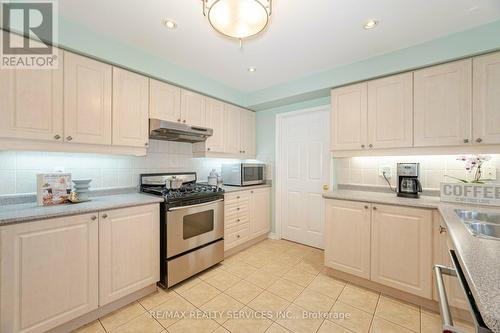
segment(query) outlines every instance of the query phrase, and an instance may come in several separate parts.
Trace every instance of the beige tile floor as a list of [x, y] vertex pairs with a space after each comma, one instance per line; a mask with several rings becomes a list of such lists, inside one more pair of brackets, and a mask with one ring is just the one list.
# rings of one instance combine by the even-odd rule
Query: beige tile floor
[[[221, 264], [190, 279], [168, 291], [162, 290], [116, 311], [75, 331], [79, 333], [126, 333], [175, 333], [179, 332], [252, 333], [353, 333], [441, 333], [439, 315], [366, 289], [329, 277], [323, 273], [323, 251], [287, 241], [265, 240], [227, 259]], [[464, 330], [472, 332], [472, 328], [464, 323], [458, 323]], [[304, 318], [304, 312], [310, 316]]]

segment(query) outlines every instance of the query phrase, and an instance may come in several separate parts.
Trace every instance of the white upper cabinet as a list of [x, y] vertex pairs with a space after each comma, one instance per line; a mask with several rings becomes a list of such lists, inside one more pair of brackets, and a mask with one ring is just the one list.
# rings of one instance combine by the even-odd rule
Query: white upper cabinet
[[207, 139], [206, 143], [206, 147], [207, 151], [214, 152], [224, 152], [224, 144], [225, 146], [224, 137], [225, 124], [224, 107], [224, 103], [214, 99], [206, 98], [205, 102], [206, 122], [206, 127], [213, 129], [213, 135]]
[[148, 145], [149, 127], [148, 115], [149, 113], [149, 79], [143, 76], [117, 67], [113, 67], [113, 145], [129, 146], [144, 147]]
[[50, 70], [31, 69], [9, 70], [4, 69], [0, 70], [0, 114], [2, 119], [0, 123], [0, 137], [38, 140], [63, 141], [63, 73], [64, 61], [63, 52], [59, 50], [58, 59], [58, 69]]
[[149, 114], [150, 118], [158, 119], [166, 121], [177, 122], [181, 122], [181, 88], [153, 79], [150, 79], [150, 105]]
[[93, 144], [104, 144], [111, 145], [112, 125], [111, 126], [112, 79], [112, 66], [92, 59], [67, 52], [65, 52], [64, 73], [64, 141], [69, 142]]
[[431, 67], [414, 72], [414, 143], [415, 147], [434, 146], [445, 146], [464, 145], [471, 141], [472, 64], [471, 59], [464, 60]]
[[181, 110], [182, 122], [194, 126], [205, 127], [205, 96], [189, 91], [182, 89], [181, 92]]
[[240, 153], [246, 156], [250, 157], [254, 157], [256, 153], [256, 121], [255, 112], [250, 111], [242, 109], [240, 111], [240, 131], [241, 135], [240, 142]]
[[473, 85], [474, 89], [473, 94], [473, 139], [475, 144], [481, 143], [484, 144], [500, 144], [500, 53], [494, 53], [474, 58], [473, 61]]
[[229, 104], [224, 104], [225, 132], [225, 153], [235, 154], [239, 154], [241, 150], [240, 145], [240, 128], [241, 124], [240, 121], [241, 113], [238, 108], [234, 106]]
[[344, 87], [333, 89], [331, 92], [332, 121], [331, 122], [332, 129], [331, 136], [331, 150], [353, 150], [362, 149], [367, 146], [367, 83], [361, 83]]
[[413, 141], [413, 73], [400, 74], [368, 82], [368, 148], [387, 148], [412, 147]]

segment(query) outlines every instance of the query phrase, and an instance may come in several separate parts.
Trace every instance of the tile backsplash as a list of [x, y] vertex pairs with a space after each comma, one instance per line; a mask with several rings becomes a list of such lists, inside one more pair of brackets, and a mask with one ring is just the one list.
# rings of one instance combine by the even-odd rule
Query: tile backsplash
[[139, 181], [139, 175], [143, 173], [197, 171], [199, 181], [206, 181], [209, 173], [213, 168], [219, 172], [223, 163], [239, 162], [239, 160], [207, 158], [192, 158], [192, 145], [188, 143], [171, 142], [151, 140], [147, 156], [141, 157], [114, 155], [40, 152], [34, 152], [8, 151], [0, 152], [0, 195], [23, 194], [36, 192], [36, 173], [59, 171], [71, 172], [74, 179], [81, 178], [92, 178], [91, 189], [98, 189], [137, 186]]
[[[379, 176], [379, 168], [385, 166], [390, 166], [392, 170], [392, 176], [390, 180], [393, 186], [396, 184], [396, 164], [403, 162], [415, 162], [420, 163], [421, 179], [423, 188], [428, 189], [439, 189], [441, 181], [454, 181], [444, 176], [447, 175], [459, 178], [467, 178], [470, 174], [464, 170], [465, 163], [457, 160], [458, 155], [440, 155], [438, 156], [414, 156], [364, 157], [340, 158], [334, 159], [334, 184], [386, 186], [387, 184], [383, 177]], [[491, 155], [492, 159], [484, 164], [484, 168], [496, 168], [497, 182], [500, 182], [500, 155]]]

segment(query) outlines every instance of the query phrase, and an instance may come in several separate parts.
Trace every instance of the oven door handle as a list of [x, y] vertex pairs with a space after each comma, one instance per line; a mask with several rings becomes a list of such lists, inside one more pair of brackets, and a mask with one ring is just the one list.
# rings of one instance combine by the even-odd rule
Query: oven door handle
[[174, 211], [191, 208], [204, 206], [213, 204], [219, 202], [223, 201], [225, 199], [218, 199], [218, 200], [197, 204], [192, 205], [184, 206], [169, 208], [168, 211]]

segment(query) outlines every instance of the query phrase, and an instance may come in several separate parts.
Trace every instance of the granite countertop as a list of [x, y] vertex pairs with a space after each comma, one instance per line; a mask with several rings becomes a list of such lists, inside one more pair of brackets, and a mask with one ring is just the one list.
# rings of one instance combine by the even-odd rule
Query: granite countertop
[[446, 224], [448, 232], [470, 287], [479, 310], [487, 326], [495, 333], [500, 333], [500, 241], [475, 237], [468, 230], [455, 213], [455, 209], [464, 209], [500, 213], [500, 208], [483, 206], [442, 203], [439, 197], [429, 196], [422, 196], [418, 199], [404, 198], [397, 197], [394, 193], [342, 189], [323, 193], [323, 197], [327, 199], [334, 199], [386, 204], [439, 210]]
[[255, 185], [249, 186], [233, 186], [223, 185], [222, 188], [224, 189], [225, 193], [228, 193], [242, 191], [250, 190], [260, 188], [270, 187], [273, 185], [270, 183], [266, 183], [264, 184]]
[[110, 195], [91, 197], [91, 201], [75, 204], [67, 204], [52, 206], [39, 206], [34, 202], [30, 203], [7, 205], [0, 206], [0, 226], [4, 225], [65, 216], [81, 214], [105, 210], [144, 205], [163, 202], [164, 198], [151, 195], [135, 193]]

